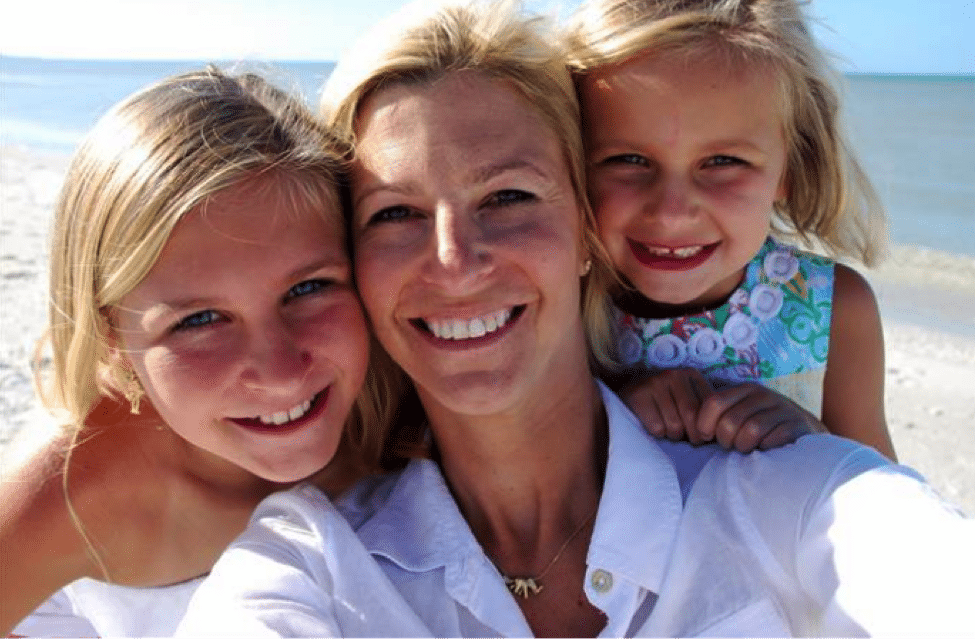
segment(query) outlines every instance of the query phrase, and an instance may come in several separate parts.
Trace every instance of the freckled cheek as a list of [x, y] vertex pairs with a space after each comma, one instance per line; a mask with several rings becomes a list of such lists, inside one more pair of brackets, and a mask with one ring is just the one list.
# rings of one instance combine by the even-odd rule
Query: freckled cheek
[[349, 301], [333, 305], [307, 320], [302, 329], [303, 339], [313, 351], [318, 353], [334, 365], [357, 386], [364, 377], [369, 355], [369, 343], [366, 322], [358, 301], [349, 293]]
[[740, 216], [747, 216], [767, 213], [774, 198], [775, 186], [764, 180], [742, 178], [723, 182], [716, 182], [707, 186], [701, 190], [702, 196], [713, 206], [726, 211], [731, 215]]
[[408, 257], [393, 249], [386, 250], [382, 248], [365, 246], [356, 252], [355, 267], [358, 291], [367, 315], [371, 322], [376, 323], [393, 308], [399, 295], [399, 290], [404, 280], [410, 276], [407, 267]]
[[513, 235], [509, 242], [499, 246], [499, 251], [509, 252], [512, 260], [526, 264], [526, 270], [536, 271], [542, 279], [560, 285], [570, 279], [574, 280], [581, 261], [579, 233], [574, 231], [572, 220], [560, 220], [553, 224], [543, 224], [533, 225], [523, 233]]
[[590, 189], [592, 204], [597, 221], [601, 228], [617, 226], [630, 220], [635, 216], [639, 216], [651, 197], [644, 184], [619, 180], [602, 179], [595, 181]]
[[159, 347], [148, 349], [143, 358], [144, 373], [143, 381], [147, 391], [154, 402], [166, 405], [184, 405], [189, 397], [211, 396], [216, 388], [220, 388], [233, 369], [235, 363], [239, 358], [233, 349], [226, 346], [220, 348], [204, 348], [175, 349]]
[[639, 213], [640, 208], [633, 198], [628, 198], [617, 192], [615, 192], [593, 203], [597, 230], [600, 239], [607, 248], [612, 252], [615, 246], [624, 242], [627, 232], [631, 225], [640, 221], [641, 217]]

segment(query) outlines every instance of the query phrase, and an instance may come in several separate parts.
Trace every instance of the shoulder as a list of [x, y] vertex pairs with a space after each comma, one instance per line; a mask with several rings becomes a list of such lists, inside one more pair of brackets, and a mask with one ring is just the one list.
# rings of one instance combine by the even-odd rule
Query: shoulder
[[18, 552], [0, 552], [0, 623], [0, 630], [9, 631], [13, 624], [26, 615], [52, 593], [73, 580], [98, 573], [88, 556], [85, 543], [74, 524], [62, 482], [65, 452], [70, 444], [70, 437], [60, 435], [43, 443], [12, 469], [6, 469], [4, 480], [0, 485], [0, 549], [16, 548]]
[[870, 285], [864, 276], [856, 270], [843, 264], [837, 263], [834, 269], [834, 317], [838, 314], [850, 316], [878, 315], [876, 298]]
[[774, 503], [779, 511], [794, 508], [797, 517], [828, 496], [841, 485], [857, 476], [875, 469], [891, 467], [891, 463], [873, 449], [853, 441], [826, 434], [812, 434], [800, 438], [791, 444], [775, 449], [745, 454], [726, 452], [716, 455], [710, 469], [711, 481], [715, 486], [716, 494], [727, 492], [738, 496], [738, 503], [745, 506], [752, 513], [769, 513], [768, 503]]
[[[152, 558], [160, 549], [158, 542], [167, 529], [165, 516], [173, 511], [169, 503], [173, 481], [179, 474], [161, 443], [163, 432], [147, 421], [113, 409], [108, 401], [99, 405], [76, 437], [61, 433], [35, 451], [3, 485], [3, 535], [31, 540], [24, 548], [36, 551], [39, 567], [55, 563], [68, 570], [59, 586], [81, 576], [105, 577], [99, 561], [113, 578], [128, 582], [133, 573], [141, 570], [141, 560]], [[98, 547], [98, 559], [92, 559], [91, 547]]]
[[[83, 545], [73, 526], [65, 497], [64, 476], [65, 459], [71, 447], [71, 435], [59, 434], [40, 445], [11, 469], [5, 469], [4, 480], [0, 486], [0, 540], [5, 547], [16, 546], [23, 549], [28, 557], [35, 551], [41, 556], [58, 556], [59, 562], [73, 564], [77, 574], [71, 578], [83, 576]], [[4, 564], [13, 559], [12, 553], [4, 553]], [[24, 554], [16, 553], [22, 559]]]
[[305, 575], [320, 587], [329, 588], [337, 575], [367, 569], [364, 565], [370, 556], [347, 521], [322, 491], [310, 484], [300, 484], [290, 489], [271, 494], [257, 506], [247, 527], [227, 548], [214, 566], [209, 581], [216, 581], [231, 589], [250, 586], [235, 584], [238, 577], [250, 574], [259, 566], [265, 575]]
[[274, 493], [260, 502], [254, 512], [244, 534], [239, 538], [235, 545], [253, 545], [257, 543], [281, 543], [302, 547], [314, 552], [322, 548], [326, 541], [335, 536], [334, 529], [338, 526], [343, 533], [348, 524], [335, 508], [327, 495], [318, 488], [310, 484], [300, 484], [292, 488]]
[[[850, 372], [863, 369], [863, 363], [882, 362], [883, 348], [882, 329], [879, 308], [872, 289], [864, 276], [848, 266], [837, 264], [835, 270], [835, 278], [830, 341], [833, 346], [830, 350], [830, 363], [835, 371], [839, 364]], [[848, 357], [856, 353], [853, 361]]]

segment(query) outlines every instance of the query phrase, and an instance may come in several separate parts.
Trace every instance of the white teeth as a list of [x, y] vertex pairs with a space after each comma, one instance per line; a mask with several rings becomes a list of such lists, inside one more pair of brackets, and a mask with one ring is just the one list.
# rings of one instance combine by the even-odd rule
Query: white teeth
[[470, 321], [469, 328], [469, 333], [472, 338], [480, 337], [486, 334], [486, 326], [484, 321], [480, 318], [476, 318]]
[[282, 411], [274, 413], [270, 415], [261, 415], [257, 417], [262, 423], [269, 425], [280, 425], [299, 418], [303, 416], [310, 408], [312, 403], [311, 398], [287, 411]]
[[700, 245], [696, 246], [691, 246], [672, 249], [664, 247], [650, 246], [646, 247], [649, 252], [655, 255], [665, 257], [671, 256], [684, 259], [694, 256], [701, 251], [704, 247]]
[[493, 315], [485, 316], [483, 323], [484, 323], [485, 334], [495, 331], [499, 326], [498, 322], [497, 317]]
[[504, 326], [509, 320], [511, 316], [511, 309], [507, 309], [468, 320], [457, 319], [435, 320], [426, 320], [426, 324], [430, 331], [440, 339], [461, 340], [477, 338], [493, 332]]
[[697, 254], [703, 249], [703, 246], [695, 246], [691, 247], [686, 247], [675, 249], [673, 251], [674, 255], [680, 258], [687, 258]]

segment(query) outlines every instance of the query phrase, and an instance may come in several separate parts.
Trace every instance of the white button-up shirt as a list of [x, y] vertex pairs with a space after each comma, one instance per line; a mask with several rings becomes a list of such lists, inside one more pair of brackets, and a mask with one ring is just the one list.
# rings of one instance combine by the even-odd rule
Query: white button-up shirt
[[[975, 523], [941, 501], [911, 470], [891, 465], [870, 449], [830, 436], [808, 436], [782, 449], [746, 455], [652, 439], [614, 394], [601, 388], [609, 420], [610, 447], [604, 487], [588, 553], [584, 592], [607, 617], [601, 636], [960, 634], [975, 632], [970, 600], [975, 592]], [[307, 485], [269, 497], [257, 510], [248, 530], [232, 545], [195, 596], [179, 631], [189, 636], [531, 636], [531, 631], [513, 596], [471, 532], [451, 496], [436, 463], [415, 459], [401, 474], [362, 483], [334, 508], [318, 490]]]

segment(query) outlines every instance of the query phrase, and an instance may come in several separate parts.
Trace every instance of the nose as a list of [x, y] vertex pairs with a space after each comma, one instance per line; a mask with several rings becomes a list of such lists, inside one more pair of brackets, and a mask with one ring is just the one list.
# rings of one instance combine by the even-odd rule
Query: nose
[[489, 250], [484, 239], [483, 230], [474, 215], [463, 210], [449, 205], [442, 205], [437, 208], [435, 215], [432, 256], [425, 270], [426, 278], [450, 289], [456, 289], [462, 292], [469, 290], [473, 284], [490, 269], [491, 259]]
[[697, 217], [698, 209], [695, 201], [694, 186], [688, 179], [678, 175], [663, 176], [660, 177], [652, 188], [653, 196], [647, 199], [644, 212], [655, 223], [662, 226], [681, 226]]
[[281, 397], [290, 398], [296, 393], [301, 391], [312, 364], [312, 354], [304, 345], [297, 330], [281, 317], [274, 317], [260, 325], [258, 329], [248, 336], [249, 347], [241, 374], [241, 381], [244, 386], [268, 398]]

